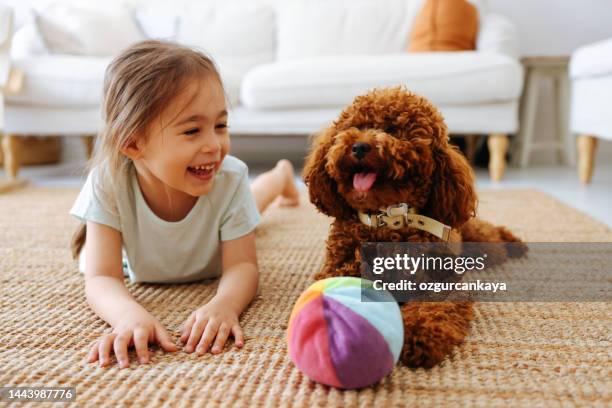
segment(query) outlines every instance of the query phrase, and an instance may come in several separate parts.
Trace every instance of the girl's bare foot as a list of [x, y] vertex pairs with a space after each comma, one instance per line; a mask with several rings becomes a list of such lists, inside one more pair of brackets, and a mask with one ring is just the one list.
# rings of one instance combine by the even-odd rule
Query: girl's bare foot
[[275, 201], [274, 205], [282, 207], [297, 206], [299, 205], [299, 192], [295, 183], [293, 166], [290, 161], [281, 158], [277, 163], [274, 169], [284, 175], [285, 179], [285, 183], [281, 194]]

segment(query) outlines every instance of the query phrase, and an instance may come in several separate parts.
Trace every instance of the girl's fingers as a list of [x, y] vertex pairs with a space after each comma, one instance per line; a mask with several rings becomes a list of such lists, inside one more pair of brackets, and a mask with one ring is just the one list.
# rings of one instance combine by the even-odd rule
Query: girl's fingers
[[120, 333], [115, 338], [113, 346], [115, 354], [117, 358], [120, 368], [124, 368], [129, 367], [128, 346], [132, 336], [132, 331], [125, 331]]
[[110, 351], [115, 337], [115, 333], [110, 333], [103, 336], [98, 343], [98, 350], [99, 360], [100, 366], [106, 366], [110, 361]]
[[87, 362], [90, 363], [94, 362], [98, 360], [98, 341], [95, 341], [90, 348], [87, 359]]
[[185, 343], [188, 339], [194, 323], [195, 321], [195, 313], [192, 313], [188, 318], [184, 324], [181, 337], [180, 338], [181, 342]]
[[203, 355], [208, 349], [212, 343], [218, 330], [220, 324], [215, 321], [209, 320], [209, 321], [196, 348], [199, 355]]
[[214, 343], [211, 350], [212, 354], [216, 354], [221, 352], [226, 342], [230, 332], [229, 328], [225, 324], [221, 324], [217, 332]]
[[148, 343], [149, 335], [148, 330], [141, 327], [139, 327], [134, 330], [134, 344], [137, 356], [138, 356], [140, 363], [149, 363], [149, 358]]
[[194, 351], [208, 322], [208, 319], [198, 320], [196, 320], [192, 327], [185, 349], [189, 353]]
[[234, 337], [236, 346], [241, 348], [244, 344], [244, 337], [243, 332], [239, 324], [235, 324], [232, 328], [231, 331]]
[[175, 343], [171, 340], [170, 336], [166, 330], [161, 324], [157, 323], [154, 328], [155, 332], [155, 337], [158, 343], [165, 351], [172, 352], [178, 351], [178, 348]]

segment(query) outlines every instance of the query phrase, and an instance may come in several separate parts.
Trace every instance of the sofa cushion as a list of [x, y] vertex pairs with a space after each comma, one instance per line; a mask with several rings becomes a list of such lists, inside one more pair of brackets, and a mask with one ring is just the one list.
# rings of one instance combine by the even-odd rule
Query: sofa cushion
[[251, 68], [260, 64], [273, 61], [275, 54], [275, 22], [274, 7], [263, 4], [240, 4], [194, 3], [185, 15], [181, 16], [177, 37], [179, 43], [199, 48], [211, 56], [220, 67], [221, 71], [231, 70], [233, 74], [243, 75]]
[[96, 7], [73, 4], [52, 3], [47, 5], [34, 9], [35, 22], [49, 51], [56, 54], [67, 54], [97, 56], [113, 56], [128, 46], [145, 38], [134, 21], [128, 9], [121, 6], [112, 6]]
[[110, 61], [110, 57], [98, 57], [63, 55], [47, 55], [45, 56], [34, 56], [13, 60], [13, 66], [24, 72], [25, 78], [23, 88], [20, 93], [7, 97], [8, 101], [12, 103], [25, 104], [37, 106], [62, 107], [76, 107], [99, 106], [102, 93], [102, 87], [104, 72]]
[[330, 55], [353, 54], [384, 54], [401, 52], [406, 46], [412, 21], [420, 9], [422, 0], [316, 0], [306, 1], [288, 0], [279, 2], [278, 9], [278, 37], [277, 60], [284, 61]]
[[11, 47], [11, 57], [14, 59], [19, 59], [34, 55], [43, 55], [50, 54], [38, 29], [34, 23], [29, 23], [16, 30], [13, 35]]
[[149, 0], [145, 2], [139, 2], [133, 10], [133, 16], [143, 34], [150, 39], [159, 39], [171, 41], [176, 40], [180, 23], [180, 18], [184, 11], [179, 5], [163, 0]]
[[[96, 107], [100, 106], [105, 69], [110, 62], [111, 57], [97, 57], [62, 55], [45, 55], [41, 56], [32, 56], [13, 60], [13, 66], [23, 71], [25, 75], [23, 90], [18, 94], [7, 96], [8, 103], [15, 104], [57, 108], [78, 107]], [[232, 105], [237, 105], [240, 83], [243, 73], [235, 70], [228, 64], [223, 65], [227, 68], [220, 70], [226, 93]]]
[[5, 5], [0, 4], [0, 45], [2, 45], [9, 39], [11, 31], [13, 27], [12, 21], [13, 17], [12, 9], [4, 6]]
[[572, 78], [592, 77], [602, 75], [612, 75], [612, 38], [585, 46], [584, 46], [575, 51], [572, 56], [570, 66], [570, 74]]
[[322, 57], [308, 60], [279, 62], [256, 67], [245, 76], [241, 90], [241, 101], [249, 108], [297, 108], [347, 105], [356, 96], [375, 87], [392, 86], [403, 84], [409, 89], [430, 99], [435, 103], [448, 105], [517, 100], [522, 88], [522, 68], [516, 60], [501, 54], [468, 52], [439, 52], [435, 53], [410, 53], [374, 56], [348, 56]]
[[414, 52], [433, 51], [452, 51], [471, 50], [475, 49], [478, 30], [478, 13], [477, 8], [466, 0], [426, 0], [423, 8], [416, 18], [411, 33], [408, 47], [408, 51]]

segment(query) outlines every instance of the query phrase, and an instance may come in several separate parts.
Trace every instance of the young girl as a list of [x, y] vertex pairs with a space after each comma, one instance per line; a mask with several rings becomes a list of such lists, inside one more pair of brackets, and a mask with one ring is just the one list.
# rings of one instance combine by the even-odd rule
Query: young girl
[[132, 344], [141, 363], [149, 362], [148, 343], [157, 343], [166, 351], [178, 351], [166, 328], [131, 296], [124, 284], [124, 274], [133, 282], [185, 282], [221, 276], [217, 292], [211, 301], [191, 313], [184, 323], [180, 339], [189, 353], [221, 352], [229, 336], [233, 336], [239, 348], [245, 341], [238, 319], [256, 293], [259, 281], [253, 231], [259, 220], [259, 214], [275, 199], [282, 205], [298, 205], [298, 193], [293, 180], [293, 169], [288, 161], [282, 159], [275, 168], [260, 176], [249, 186], [246, 164], [229, 155], [228, 114], [221, 79], [211, 60], [200, 53], [179, 45], [156, 41], [146, 41], [128, 48], [110, 64], [105, 74], [103, 109], [105, 125], [99, 136], [87, 180], [70, 212], [84, 223], [75, 234], [72, 244], [73, 256], [79, 256], [79, 269], [85, 273], [85, 291], [89, 306], [113, 328], [92, 345], [87, 360], [106, 366], [114, 352], [121, 368], [129, 367], [128, 348]]

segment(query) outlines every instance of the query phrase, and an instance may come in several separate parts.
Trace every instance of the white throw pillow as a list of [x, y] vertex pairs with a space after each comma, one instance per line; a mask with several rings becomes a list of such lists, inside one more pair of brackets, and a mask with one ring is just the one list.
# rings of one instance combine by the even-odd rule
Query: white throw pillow
[[34, 9], [35, 21], [48, 49], [51, 53], [99, 56], [111, 56], [115, 55], [125, 48], [139, 41], [144, 40], [144, 37], [133, 20], [127, 8], [117, 6], [101, 8], [74, 4], [53, 3], [43, 7]]
[[246, 3], [222, 5], [214, 3], [207, 3], [196, 8], [189, 10], [181, 19], [177, 37], [179, 43], [199, 48], [211, 56], [219, 64], [221, 73], [232, 70], [233, 75], [241, 75], [247, 72], [253, 66], [274, 60], [275, 50], [275, 21], [274, 8], [263, 4]]
[[11, 57], [16, 59], [39, 55], [45, 55], [49, 53], [47, 49], [44, 41], [38, 30], [37, 26], [33, 22], [20, 27], [13, 35], [11, 53]]
[[177, 35], [180, 22], [180, 18], [184, 13], [184, 5], [173, 2], [169, 2], [164, 0], [149, 0], [137, 5], [134, 11], [134, 17], [140, 28], [147, 38], [152, 39], [159, 39], [171, 41], [175, 40]]
[[171, 41], [175, 41], [180, 20], [179, 15], [169, 15], [152, 11], [136, 11], [135, 17], [142, 32], [150, 39], [157, 39]]
[[278, 3], [278, 40], [277, 59], [282, 61], [309, 58], [328, 55], [357, 54], [377, 54], [396, 53], [404, 51], [413, 19], [420, 10], [423, 0], [287, 0]]
[[0, 45], [3, 45], [8, 39], [12, 30], [13, 22], [12, 9], [6, 8], [0, 3]]

